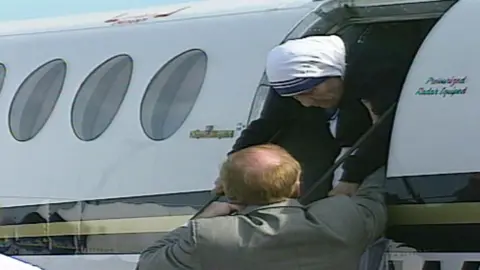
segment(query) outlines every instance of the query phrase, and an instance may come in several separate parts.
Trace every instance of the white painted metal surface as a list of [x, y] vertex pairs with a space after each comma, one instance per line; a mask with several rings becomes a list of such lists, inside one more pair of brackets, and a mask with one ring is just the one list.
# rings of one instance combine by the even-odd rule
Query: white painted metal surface
[[[105, 21], [115, 18], [119, 18], [131, 22], [137, 20], [142, 23], [153, 23], [195, 19], [219, 16], [229, 16], [248, 13], [267, 12], [282, 10], [301, 9], [316, 4], [309, 0], [260, 0], [256, 1], [242, 0], [232, 2], [228, 2], [216, 0], [207, 0], [203, 1], [199, 1], [176, 4], [156, 6], [141, 9], [123, 10], [86, 14], [48, 18], [33, 19], [17, 21], [9, 21], [0, 23], [0, 35], [15, 35], [48, 31], [60, 31], [104, 27], [113, 24]], [[170, 13], [174, 13], [169, 16], [164, 16]], [[160, 15], [156, 19], [154, 15]]]
[[388, 168], [388, 176], [428, 175], [432, 174], [478, 172], [478, 166], [480, 159], [478, 148], [478, 101], [480, 97], [480, 78], [476, 75], [478, 70], [480, 39], [464, 34], [476, 31], [477, 27], [472, 20], [480, 10], [480, 2], [475, 0], [462, 0], [451, 8], [439, 21], [430, 32], [419, 50], [406, 79], [399, 103], [394, 126]]
[[[217, 16], [163, 23], [148, 23], [117, 27], [105, 27], [0, 37], [0, 58], [8, 69], [0, 99], [0, 122], [1, 169], [5, 179], [15, 181], [16, 185], [6, 185], [0, 192], [0, 205], [4, 206], [101, 198], [135, 196], [204, 190], [210, 189], [218, 167], [239, 133], [236, 129], [239, 124], [246, 122], [257, 84], [263, 71], [265, 54], [281, 41], [296, 23], [315, 6], [308, 5], [301, 8], [291, 8], [274, 11], [265, 8], [233, 16]], [[171, 137], [162, 141], [153, 141], [144, 134], [139, 122], [141, 101], [149, 82], [158, 70], [177, 55], [195, 48], [203, 50], [209, 59], [202, 88], [187, 119]], [[78, 139], [72, 131], [70, 114], [77, 91], [85, 78], [104, 61], [116, 55], [127, 53], [133, 60], [133, 73], [129, 88], [116, 116], [106, 131], [98, 138], [87, 143]], [[67, 72], [63, 88], [54, 109], [45, 125], [36, 137], [26, 143], [19, 143], [13, 139], [8, 127], [10, 104], [23, 80], [41, 65], [55, 58], [64, 59], [67, 63]], [[216, 139], [193, 139], [188, 136], [192, 130], [203, 130], [210, 125], [219, 130], [235, 130], [234, 138]], [[280, 5], [270, 3], [271, 9]], [[177, 116], [169, 114], [169, 121]]]
[[[0, 191], [0, 207], [6, 207], [171, 193], [210, 190], [217, 175], [217, 168], [239, 134], [239, 126], [246, 124], [254, 94], [264, 69], [265, 56], [271, 48], [281, 42], [295, 25], [319, 4], [305, 0], [265, 0], [261, 1], [237, 1], [233, 3], [207, 1], [141, 10], [97, 14], [64, 18], [0, 23], [0, 62], [5, 66], [4, 82], [0, 97], [0, 166], [5, 184]], [[192, 212], [192, 208], [184, 209], [170, 205], [113, 203], [101, 205], [89, 204], [86, 209], [74, 207], [57, 211], [63, 219], [74, 221], [70, 230], [93, 229], [94, 236], [88, 237], [89, 248], [110, 247], [118, 251], [117, 238], [109, 236], [97, 219], [110, 219], [107, 227], [121, 234], [123, 226], [118, 218], [124, 211], [158, 217], [159, 227], [148, 226], [156, 233], [166, 232], [184, 223]], [[159, 112], [166, 115], [159, 125], [178, 128], [167, 138], [158, 142], [149, 138], [142, 127], [142, 101], [147, 88], [157, 72], [169, 73], [158, 82], [161, 92], [149, 100], [157, 99], [166, 91], [175, 91], [181, 87], [191, 88], [203, 79], [198, 97], [190, 97], [188, 91], [173, 100], [175, 107], [167, 113], [160, 111], [152, 112], [151, 119]], [[97, 255], [57, 256], [33, 255], [20, 258], [48, 270], [80, 269], [103, 270], [133, 269], [138, 255]], [[168, 66], [183, 53], [193, 49], [199, 51], [193, 59], [206, 55], [193, 72], [180, 70], [183, 61], [177, 61], [175, 70]], [[191, 131], [204, 130], [209, 126], [216, 130], [234, 131], [233, 137], [204, 139], [191, 138]], [[72, 110], [76, 111], [78, 90], [88, 79], [90, 84], [80, 102], [84, 104], [78, 121], [72, 128]], [[99, 136], [89, 141], [82, 141], [74, 131], [76, 126], [83, 137], [90, 137], [107, 116], [113, 119]], [[18, 226], [2, 226], [2, 237], [22, 236]], [[118, 89], [122, 89], [118, 78], [127, 78], [131, 74], [131, 79], [122, 102]], [[110, 87], [117, 90], [99, 94], [104, 88], [97, 86], [110, 77]], [[34, 137], [22, 143], [14, 139], [21, 132]], [[45, 220], [51, 213], [48, 206], [37, 210]], [[61, 81], [63, 75], [64, 81], [60, 91], [54, 93], [47, 91]], [[190, 110], [184, 121], [177, 122], [177, 113]], [[55, 59], [55, 63], [30, 76], [39, 67]], [[142, 245], [142, 241], [151, 242], [152, 235], [147, 235], [133, 244]], [[31, 132], [41, 124], [37, 117], [45, 118], [44, 124], [35, 135]], [[154, 18], [154, 14], [164, 14], [182, 9], [171, 16]], [[95, 71], [104, 62], [119, 56], [116, 60]], [[118, 103], [99, 106], [107, 99]], [[176, 80], [170, 79], [184, 73], [186, 77]], [[110, 107], [117, 105], [119, 109], [115, 114]], [[87, 227], [89, 219], [96, 229]], [[28, 89], [18, 95], [18, 88]], [[54, 108], [49, 115], [44, 108]], [[93, 119], [90, 127], [86, 126], [88, 119]], [[60, 228], [60, 234], [69, 233]], [[18, 99], [12, 109], [11, 102]], [[107, 74], [116, 71], [116, 76]], [[92, 72], [98, 75], [89, 77]], [[138, 226], [129, 226], [141, 230]], [[80, 218], [84, 221], [75, 223]]]

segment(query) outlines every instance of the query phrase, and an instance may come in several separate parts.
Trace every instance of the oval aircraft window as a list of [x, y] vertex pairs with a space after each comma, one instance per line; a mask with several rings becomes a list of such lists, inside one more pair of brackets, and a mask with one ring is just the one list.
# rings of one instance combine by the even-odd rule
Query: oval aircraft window
[[142, 100], [140, 114], [142, 127], [146, 135], [153, 140], [165, 140], [174, 134], [181, 126], [188, 116], [194, 105], [202, 87], [205, 78], [207, 67], [207, 56], [204, 51], [197, 49], [193, 49], [180, 54], [175, 57], [164, 65], [154, 76], [149, 84]]
[[0, 63], [0, 91], [2, 90], [4, 81], [5, 79], [6, 73], [6, 69], [4, 65]]
[[73, 102], [71, 114], [72, 127], [77, 137], [84, 141], [90, 141], [97, 138], [109, 127], [117, 113], [123, 101], [128, 89], [131, 80], [133, 69], [133, 61], [131, 57], [122, 53], [113, 57], [105, 61], [92, 71], [83, 82], [80, 87]]
[[9, 118], [9, 124], [11, 133], [14, 138], [19, 141], [27, 141], [33, 138], [40, 131], [47, 121], [54, 109], [56, 103], [61, 93], [66, 74], [66, 64], [64, 60], [60, 59], [55, 59], [44, 64], [31, 73], [22, 83], [18, 89], [14, 97], [10, 107]]

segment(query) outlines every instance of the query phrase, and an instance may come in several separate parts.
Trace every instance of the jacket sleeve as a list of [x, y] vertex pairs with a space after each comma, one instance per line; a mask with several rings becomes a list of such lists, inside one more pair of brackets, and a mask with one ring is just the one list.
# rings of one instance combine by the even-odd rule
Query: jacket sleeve
[[351, 197], [356, 206], [359, 215], [364, 222], [364, 232], [365, 245], [369, 245], [379, 238], [383, 233], [386, 227], [387, 221], [387, 209], [385, 201], [385, 184], [386, 178], [384, 169], [379, 169], [369, 176], [360, 187], [356, 195]]
[[232, 153], [251, 146], [268, 143], [279, 133], [284, 122], [288, 121], [294, 117], [295, 108], [301, 106], [292, 98], [280, 97], [276, 92], [271, 89], [259, 119], [251, 122], [236, 141], [228, 155]]
[[373, 174], [365, 179], [354, 196], [334, 196], [314, 202], [308, 207], [309, 211], [313, 218], [311, 220], [319, 224], [319, 229], [323, 229], [327, 233], [341, 239], [347, 245], [343, 248], [347, 248], [362, 252], [370, 245], [378, 239], [384, 232], [387, 220], [387, 211], [385, 201], [385, 169], [379, 169]]
[[160, 269], [165, 270], [185, 270], [198, 269], [198, 264], [193, 257], [196, 247], [193, 230], [194, 230], [193, 223], [189, 222], [186, 226], [177, 228], [158, 241], [141, 253], [139, 260], [137, 264], [136, 270], [156, 270]]

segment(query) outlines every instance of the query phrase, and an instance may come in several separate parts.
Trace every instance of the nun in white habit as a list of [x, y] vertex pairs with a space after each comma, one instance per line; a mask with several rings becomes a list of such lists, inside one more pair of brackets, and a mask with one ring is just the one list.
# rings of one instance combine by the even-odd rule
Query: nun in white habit
[[[252, 145], [270, 142], [273, 135], [281, 132], [290, 140], [296, 140], [296, 144], [288, 143], [284, 146], [302, 165], [309, 176], [305, 177], [307, 182], [304, 191], [308, 190], [333, 163], [339, 157], [372, 125], [372, 113], [365, 105], [360, 97], [358, 87], [348, 81], [346, 70], [346, 49], [343, 41], [339, 36], [332, 35], [328, 36], [314, 36], [288, 41], [273, 48], [268, 54], [266, 64], [266, 74], [270, 85], [279, 100], [285, 99], [294, 100], [297, 105], [279, 105], [275, 108], [265, 108], [260, 118], [249, 125], [242, 133], [230, 153]], [[391, 126], [391, 121], [387, 121], [351, 156], [346, 160], [343, 166], [336, 171], [328, 195], [353, 195], [364, 179], [386, 163]], [[318, 167], [318, 172], [310, 174], [307, 171], [313, 167]], [[276, 103], [288, 104], [284, 100]], [[301, 107], [292, 109], [295, 106]]]
[[[273, 89], [280, 95], [284, 97], [292, 97], [306, 107], [320, 107], [326, 109], [326, 113], [332, 115], [329, 119], [329, 126], [333, 136], [336, 137], [336, 128], [338, 117], [338, 107], [344, 91], [343, 86], [343, 79], [345, 74], [346, 60], [346, 52], [343, 40], [339, 36], [332, 35], [330, 36], [317, 36], [309, 37], [297, 40], [288, 41], [284, 44], [276, 47], [270, 51], [267, 60], [267, 76]], [[352, 195], [358, 189], [358, 183], [346, 182], [340, 182], [341, 174], [344, 170], [340, 167], [335, 173], [333, 181], [334, 188], [329, 195], [342, 194]], [[349, 148], [345, 147], [341, 151], [339, 157]]]

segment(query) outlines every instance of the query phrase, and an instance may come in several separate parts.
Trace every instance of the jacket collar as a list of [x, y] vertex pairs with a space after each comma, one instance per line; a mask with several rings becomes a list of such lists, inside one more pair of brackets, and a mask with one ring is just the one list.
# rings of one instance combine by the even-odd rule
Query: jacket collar
[[280, 202], [264, 205], [249, 205], [245, 208], [238, 212], [238, 214], [246, 214], [250, 213], [254, 211], [257, 211], [265, 209], [269, 209], [269, 211], [278, 212], [284, 211], [285, 207], [299, 208], [303, 208], [304, 206], [297, 201], [299, 200], [293, 199], [287, 199], [285, 200]]

